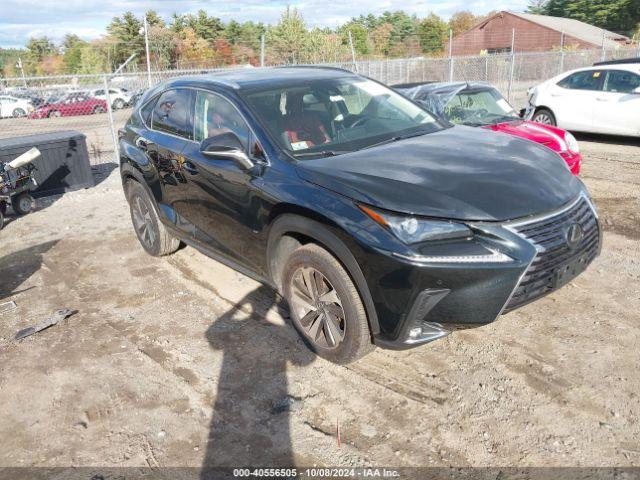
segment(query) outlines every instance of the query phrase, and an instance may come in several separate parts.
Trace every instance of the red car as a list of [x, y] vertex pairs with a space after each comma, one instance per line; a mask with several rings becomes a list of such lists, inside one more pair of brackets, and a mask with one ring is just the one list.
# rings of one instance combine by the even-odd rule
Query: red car
[[71, 93], [62, 97], [49, 99], [41, 106], [29, 115], [29, 118], [42, 118], [66, 116], [83, 115], [102, 113], [107, 112], [107, 103], [103, 100], [90, 97], [83, 93]]
[[574, 175], [579, 175], [582, 163], [578, 142], [571, 133], [556, 127], [523, 120], [496, 88], [487, 83], [437, 83], [397, 85], [393, 88], [421, 104], [428, 110], [445, 118], [452, 123], [484, 128], [524, 138], [546, 146], [556, 152], [563, 158]]

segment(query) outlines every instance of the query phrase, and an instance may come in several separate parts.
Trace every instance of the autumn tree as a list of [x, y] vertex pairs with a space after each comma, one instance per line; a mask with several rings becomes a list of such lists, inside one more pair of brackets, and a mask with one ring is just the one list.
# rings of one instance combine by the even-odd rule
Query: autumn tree
[[423, 52], [428, 53], [438, 53], [443, 51], [446, 39], [449, 34], [449, 25], [437, 15], [432, 13], [421, 21], [418, 27], [420, 42]]
[[471, 29], [478, 22], [479, 18], [469, 11], [461, 11], [453, 14], [449, 21], [449, 26], [452, 31], [454, 36], [467, 31]]

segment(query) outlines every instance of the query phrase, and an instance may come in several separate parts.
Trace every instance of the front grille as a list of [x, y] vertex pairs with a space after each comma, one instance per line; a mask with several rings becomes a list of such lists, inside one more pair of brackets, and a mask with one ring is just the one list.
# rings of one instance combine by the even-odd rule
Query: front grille
[[[511, 311], [537, 299], [551, 292], [558, 287], [557, 280], [559, 272], [564, 268], [582, 258], [584, 267], [593, 261], [598, 254], [599, 248], [599, 232], [598, 221], [592, 208], [586, 198], [582, 197], [576, 203], [566, 210], [555, 215], [536, 221], [511, 227], [511, 229], [534, 244], [538, 250], [538, 254], [526, 272], [504, 311]], [[583, 238], [574, 248], [570, 248], [567, 241], [567, 232], [574, 223], [578, 223], [582, 227], [583, 233]]]

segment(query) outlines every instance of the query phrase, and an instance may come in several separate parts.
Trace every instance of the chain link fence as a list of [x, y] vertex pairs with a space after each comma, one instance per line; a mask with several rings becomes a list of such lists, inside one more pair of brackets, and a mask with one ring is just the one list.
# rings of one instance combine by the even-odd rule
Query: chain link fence
[[[213, 74], [227, 68], [166, 70], [108, 75], [77, 75], [5, 78], [0, 80], [0, 138], [12, 137], [65, 130], [77, 130], [85, 135], [92, 165], [98, 165], [117, 161], [117, 130], [122, 127], [130, 115], [132, 107], [147, 88], [165, 80], [182, 75]], [[508, 98], [516, 109], [526, 106], [528, 88], [568, 70], [592, 65], [599, 61], [638, 56], [637, 48], [621, 48], [612, 51], [588, 50], [517, 53], [471, 56], [353, 61], [321, 64], [352, 70], [390, 85], [403, 83], [455, 81], [483, 81], [492, 83]]]

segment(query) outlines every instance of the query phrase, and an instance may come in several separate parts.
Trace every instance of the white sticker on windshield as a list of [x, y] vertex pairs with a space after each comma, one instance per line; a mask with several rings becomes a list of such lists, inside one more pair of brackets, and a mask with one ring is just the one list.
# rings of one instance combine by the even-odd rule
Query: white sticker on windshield
[[300, 141], [298, 142], [293, 142], [292, 141], [291, 146], [293, 150], [299, 150], [309, 148], [308, 145], [307, 141]]
[[344, 102], [344, 100], [343, 96], [339, 95], [333, 95], [329, 97], [331, 102], [340, 102], [340, 101]]
[[389, 90], [382, 85], [375, 82], [369, 80], [369, 81], [356, 82], [355, 85], [363, 90], [367, 93], [373, 96], [384, 95], [389, 95]]
[[498, 105], [505, 113], [508, 113], [512, 111], [513, 109], [505, 99], [500, 99], [496, 101]]

